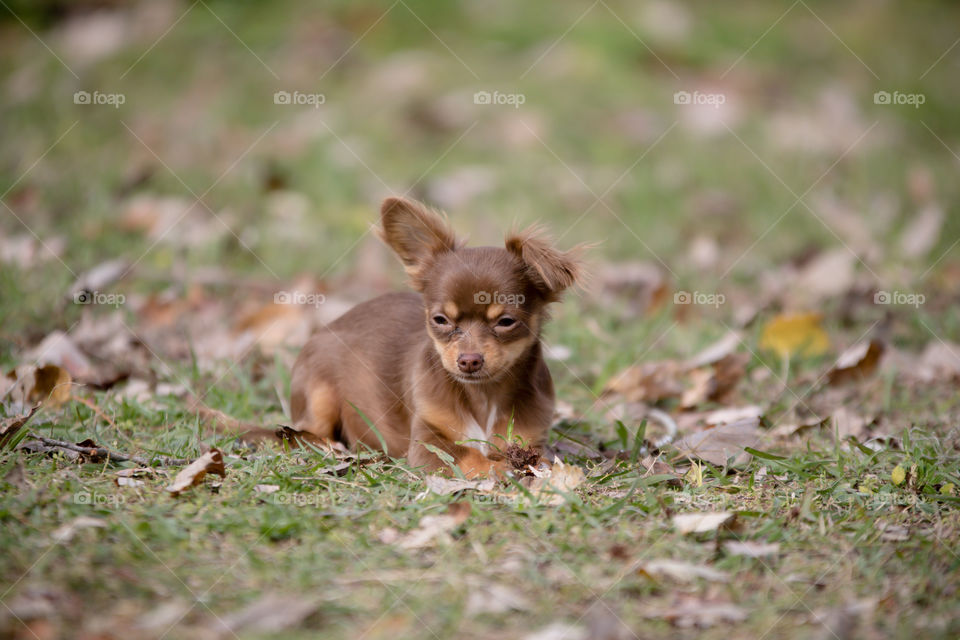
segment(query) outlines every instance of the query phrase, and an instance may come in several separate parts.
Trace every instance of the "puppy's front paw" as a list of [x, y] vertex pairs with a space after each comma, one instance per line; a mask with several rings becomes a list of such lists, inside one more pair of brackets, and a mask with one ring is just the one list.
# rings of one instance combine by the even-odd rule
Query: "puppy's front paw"
[[466, 478], [471, 479], [481, 477], [487, 477], [495, 475], [501, 478], [506, 477], [509, 471], [513, 470], [513, 465], [507, 459], [496, 460], [492, 460], [478, 452], [472, 451], [456, 462]]

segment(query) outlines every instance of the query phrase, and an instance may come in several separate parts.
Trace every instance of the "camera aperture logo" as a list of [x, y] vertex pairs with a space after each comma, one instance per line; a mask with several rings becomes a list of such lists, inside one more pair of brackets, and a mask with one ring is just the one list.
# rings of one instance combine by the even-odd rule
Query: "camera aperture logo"
[[125, 103], [126, 99], [125, 95], [121, 93], [103, 93], [99, 91], [90, 92], [82, 90], [74, 93], [73, 98], [74, 104], [83, 105], [109, 105], [118, 108]]
[[673, 100], [675, 105], [708, 105], [717, 108], [726, 103], [726, 96], [722, 93], [708, 93], [697, 91], [692, 92], [684, 91], [679, 91], [674, 93]]
[[298, 91], [289, 92], [282, 90], [274, 92], [274, 103], [278, 105], [295, 105], [312, 106], [316, 108], [325, 103], [325, 95], [320, 93], [305, 93]]
[[318, 293], [309, 293], [298, 291], [281, 291], [274, 294], [274, 304], [283, 305], [307, 305], [319, 308], [325, 301], [325, 295]]
[[674, 293], [674, 304], [681, 305], [700, 305], [713, 306], [718, 309], [720, 305], [725, 304], [725, 295], [720, 293], [708, 293], [696, 291], [692, 292], [684, 291], [679, 291]]
[[502, 93], [498, 91], [489, 92], [487, 91], [479, 91], [474, 94], [473, 99], [474, 104], [481, 105], [509, 105], [518, 108], [525, 103], [526, 99], [524, 94], [520, 93]]
[[913, 293], [897, 291], [877, 291], [874, 295], [874, 304], [883, 305], [911, 306], [918, 308], [925, 303], [925, 295], [917, 293]]
[[474, 303], [480, 305], [498, 304], [505, 306], [512, 306], [517, 307], [523, 305], [526, 297], [522, 294], [507, 294], [496, 291], [492, 292], [484, 291], [474, 292]]
[[878, 105], [910, 105], [917, 109], [926, 102], [926, 95], [921, 93], [910, 94], [897, 91], [890, 92], [882, 90], [874, 93], [873, 102]]
[[113, 306], [117, 308], [125, 304], [125, 295], [121, 294], [86, 290], [76, 291], [73, 295], [73, 300], [75, 304], [84, 305], [104, 305]]

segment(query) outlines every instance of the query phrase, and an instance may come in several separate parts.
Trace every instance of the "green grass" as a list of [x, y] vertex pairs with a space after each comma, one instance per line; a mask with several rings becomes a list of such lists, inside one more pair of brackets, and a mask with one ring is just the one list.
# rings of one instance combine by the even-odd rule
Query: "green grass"
[[[77, 442], [87, 438], [126, 453], [194, 458], [208, 445], [227, 453], [227, 474], [173, 499], [163, 489], [173, 477], [146, 477], [138, 489], [115, 485], [116, 464], [76, 464], [63, 458], [0, 450], [0, 619], [2, 638], [110, 633], [118, 637], [207, 637], [221, 619], [270, 593], [316, 599], [315, 612], [277, 637], [521, 637], [558, 621], [585, 628], [591, 637], [617, 618], [640, 637], [765, 638], [830, 636], [819, 616], [841, 637], [958, 637], [960, 626], [954, 580], [960, 566], [957, 505], [960, 412], [951, 380], [919, 385], [895, 367], [834, 395], [815, 383], [839, 350], [874, 325], [893, 348], [914, 352], [939, 339], [960, 343], [960, 313], [955, 306], [958, 217], [956, 48], [934, 64], [956, 39], [957, 7], [932, 1], [909, 13], [891, 5], [684, 3], [690, 32], [673, 41], [645, 21], [645, 5], [599, 2], [565, 35], [590, 4], [434, 3], [408, 0], [377, 21], [391, 4], [339, 1], [312, 8], [293, 3], [199, 3], [158, 42], [164, 26], [90, 65], [69, 56], [51, 3], [7, 3], [80, 76], [74, 77], [8, 10], [0, 9], [0, 194], [0, 240], [34, 233], [63, 252], [22, 267], [0, 264], [0, 365], [5, 373], [52, 330], [67, 330], [86, 315], [105, 320], [111, 310], [71, 305], [67, 292], [76, 275], [114, 256], [138, 263], [111, 291], [186, 300], [199, 269], [218, 266], [236, 282], [200, 286], [203, 299], [225, 300], [225, 332], [238, 313], [270, 302], [250, 281], [285, 288], [299, 275], [312, 274], [331, 297], [348, 296], [380, 198], [394, 191], [434, 199], [440, 180], [467, 166], [492, 175], [490, 189], [450, 209], [452, 224], [475, 242], [495, 243], [510, 225], [544, 221], [566, 245], [592, 240], [594, 262], [641, 260], [660, 264], [667, 279], [667, 302], [637, 317], [626, 299], [596, 299], [597, 282], [557, 306], [545, 339], [572, 349], [570, 360], [550, 363], [559, 396], [584, 418], [553, 433], [622, 455], [596, 476], [597, 461], [566, 455], [589, 479], [560, 507], [512, 503], [483, 494], [423, 495], [423, 481], [405, 462], [367, 451], [345, 469], [315, 450], [251, 449], [215, 432], [174, 395], [140, 403], [114, 392], [77, 391], [111, 417], [109, 422], [78, 401], [39, 412], [29, 428], [38, 435]], [[864, 241], [863, 294], [822, 303], [831, 354], [792, 362], [785, 391], [779, 361], [757, 349], [761, 327], [780, 307], [763, 307], [743, 338], [754, 353], [735, 403], [763, 405], [769, 426], [799, 401], [829, 413], [831, 402], [877, 417], [876, 431], [895, 439], [879, 452], [821, 429], [790, 440], [765, 439], [749, 465], [734, 469], [703, 468], [703, 483], [647, 475], [632, 454], [637, 423], [620, 429], [598, 397], [612, 375], [635, 362], [689, 357], [725, 334], [743, 308], [760, 301], [766, 276], [812, 248], [829, 249]], [[268, 426], [283, 424], [291, 352], [258, 352], [206, 369], [191, 346], [177, 357], [145, 357], [144, 378], [182, 386], [232, 417]], [[850, 140], [874, 126], [857, 146], [800, 150], [781, 144], [773, 124], [785, 113], [815, 114], [825, 92], [833, 91], [857, 114]], [[192, 244], [159, 242], [119, 224], [132, 196], [202, 199], [187, 219], [215, 230]], [[936, 245], [922, 261], [901, 259], [897, 239], [922, 206], [914, 185], [925, 170], [947, 218]], [[741, 109], [712, 135], [697, 134], [672, 98], [677, 90], [726, 91]], [[473, 509], [448, 542], [409, 552], [385, 541], [391, 529], [403, 534], [462, 499]], [[702, 630], [676, 627], [660, 615], [687, 597], [740, 605], [747, 619]], [[730, 573], [729, 582], [678, 582], [637, 571], [648, 560], [669, 557]], [[670, 525], [675, 513], [724, 509], [738, 512], [737, 529], [683, 536]], [[837, 232], [816, 196], [831, 196], [867, 227], [870, 239]], [[868, 288], [925, 292], [929, 303], [918, 309], [867, 304]], [[493, 584], [516, 591], [518, 610], [482, 613], [469, 606]], [[670, 299], [679, 290], [725, 293], [728, 304], [680, 313]], [[723, 550], [729, 539], [779, 543], [776, 555], [752, 560]], [[688, 247], [700, 235], [716, 239], [723, 256], [714, 267], [696, 267]], [[319, 111], [273, 104], [275, 90], [324, 93]], [[874, 105], [877, 90], [924, 93], [922, 108]], [[73, 104], [75, 90], [124, 93], [121, 108]], [[524, 94], [521, 108], [474, 105], [479, 90]], [[69, 542], [53, 543], [54, 530], [80, 516], [97, 517], [103, 526], [80, 529]], [[301, 217], [274, 216], [278, 191], [303, 197]], [[152, 338], [132, 304], [119, 309], [128, 325]], [[148, 630], [135, 625], [167, 604], [170, 617]], [[846, 608], [863, 604], [855, 630], [842, 633]], [[391, 261], [382, 277], [400, 287], [403, 280]], [[10, 613], [39, 610], [27, 629]], [[890, 477], [898, 464], [910, 474], [899, 486]], [[817, 179], [804, 201], [771, 227]], [[255, 490], [260, 483], [281, 487], [270, 495]], [[821, 128], [840, 115], [815, 116]], [[184, 337], [177, 323], [163, 335]], [[175, 5], [173, 21], [191, 5]]]

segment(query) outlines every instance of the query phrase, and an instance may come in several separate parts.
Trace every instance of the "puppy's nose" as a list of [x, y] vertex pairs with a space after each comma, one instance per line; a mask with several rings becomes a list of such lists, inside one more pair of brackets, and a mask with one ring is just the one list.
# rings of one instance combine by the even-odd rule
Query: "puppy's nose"
[[468, 353], [459, 355], [457, 362], [458, 367], [462, 372], [469, 373], [473, 373], [480, 370], [483, 365], [484, 359], [482, 354], [476, 353]]

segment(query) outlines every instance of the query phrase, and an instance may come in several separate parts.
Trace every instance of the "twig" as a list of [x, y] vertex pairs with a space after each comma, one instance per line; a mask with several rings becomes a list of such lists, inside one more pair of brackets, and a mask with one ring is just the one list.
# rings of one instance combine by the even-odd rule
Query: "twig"
[[189, 459], [172, 458], [165, 456], [157, 456], [152, 459], [115, 452], [103, 447], [87, 447], [68, 442], [30, 434], [33, 438], [48, 446], [65, 449], [79, 453], [88, 457], [106, 458], [113, 461], [125, 462], [129, 461], [145, 467], [150, 467], [159, 462], [161, 466], [179, 466], [191, 463]]

